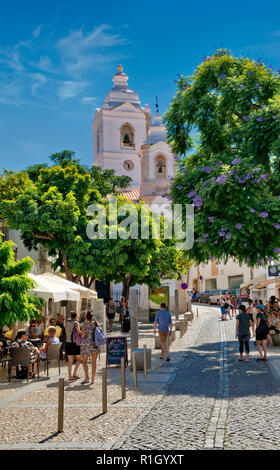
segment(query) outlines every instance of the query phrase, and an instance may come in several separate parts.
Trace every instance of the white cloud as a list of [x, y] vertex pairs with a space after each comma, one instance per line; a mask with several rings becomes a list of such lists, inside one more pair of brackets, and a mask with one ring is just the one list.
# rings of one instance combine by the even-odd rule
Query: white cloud
[[85, 83], [74, 81], [63, 81], [59, 86], [57, 90], [57, 93], [60, 99], [63, 100], [75, 97], [79, 95], [83, 90], [85, 86]]
[[83, 97], [81, 100], [81, 101], [83, 104], [87, 104], [92, 105], [96, 103], [97, 99], [96, 97], [92, 97], [86, 96], [88, 97]]

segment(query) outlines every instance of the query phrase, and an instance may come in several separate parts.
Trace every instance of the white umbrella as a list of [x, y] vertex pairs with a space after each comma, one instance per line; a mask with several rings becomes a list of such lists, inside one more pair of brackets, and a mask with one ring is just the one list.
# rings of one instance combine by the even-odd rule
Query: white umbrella
[[[36, 283], [36, 287], [33, 288], [29, 291], [35, 296], [43, 298], [47, 303], [50, 298], [55, 302], [63, 301], [64, 300], [75, 301], [80, 302], [80, 296], [79, 292], [74, 291], [68, 287], [60, 285], [57, 283], [40, 275], [35, 275], [29, 272], [28, 276]], [[54, 277], [57, 278], [57, 276]]]
[[50, 273], [46, 273], [39, 275], [41, 279], [42, 278], [48, 280], [53, 283], [54, 283], [58, 286], [66, 287], [67, 288], [79, 292], [81, 297], [84, 298], [96, 298], [97, 296], [96, 292], [81, 285], [70, 281], [54, 274]]

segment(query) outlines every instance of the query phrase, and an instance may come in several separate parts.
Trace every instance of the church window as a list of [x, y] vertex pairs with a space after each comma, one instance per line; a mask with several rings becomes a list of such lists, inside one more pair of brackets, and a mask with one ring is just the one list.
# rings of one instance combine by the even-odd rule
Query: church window
[[97, 154], [101, 153], [100, 152], [100, 130], [98, 130], [97, 133], [96, 142]]
[[121, 131], [121, 147], [124, 148], [134, 148], [134, 132], [132, 128], [129, 124], [126, 124], [122, 126]]
[[155, 167], [156, 173], [155, 171], [156, 177], [157, 178], [162, 179], [166, 179], [166, 162], [165, 157], [164, 157], [160, 155], [160, 156], [157, 157], [155, 161]]

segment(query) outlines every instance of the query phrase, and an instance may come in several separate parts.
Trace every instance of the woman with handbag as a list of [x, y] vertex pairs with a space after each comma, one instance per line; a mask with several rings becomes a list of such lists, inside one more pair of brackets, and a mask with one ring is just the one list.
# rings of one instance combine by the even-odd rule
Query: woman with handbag
[[256, 337], [256, 341], [260, 357], [256, 359], [258, 361], [262, 360], [266, 361], [267, 359], [267, 337], [269, 333], [269, 329], [267, 316], [266, 316], [264, 311], [264, 307], [261, 303], [257, 307], [257, 312]]
[[[71, 319], [67, 321], [66, 326], [66, 342], [65, 353], [68, 357], [68, 367], [69, 381], [79, 379], [80, 377], [76, 375], [81, 361], [80, 354], [81, 332], [79, 324], [77, 320], [76, 321], [77, 315], [75, 312], [71, 312]], [[72, 377], [72, 366], [74, 358], [76, 359], [74, 373]]]
[[85, 375], [85, 379], [81, 383], [82, 385], [90, 383], [89, 376], [88, 366], [87, 362], [90, 355], [91, 356], [92, 376], [91, 384], [93, 386], [96, 372], [96, 362], [99, 350], [98, 346], [95, 343], [95, 333], [96, 327], [100, 328], [98, 322], [93, 320], [93, 315], [91, 311], [88, 311], [86, 315], [86, 320], [82, 328], [82, 337], [81, 348], [82, 364], [84, 369]]

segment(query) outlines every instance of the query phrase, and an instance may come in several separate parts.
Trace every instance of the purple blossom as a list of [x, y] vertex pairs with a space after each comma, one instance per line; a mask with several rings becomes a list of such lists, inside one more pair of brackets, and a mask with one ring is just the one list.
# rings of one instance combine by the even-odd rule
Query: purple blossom
[[257, 118], [258, 123], [259, 122], [263, 122], [264, 119], [263, 116], [261, 116]]
[[265, 218], [267, 218], [269, 214], [265, 211], [264, 211], [260, 213], [260, 217], [264, 219]]
[[204, 181], [206, 182], [203, 182], [203, 186], [207, 186], [209, 182], [208, 181]]
[[257, 180], [256, 178], [256, 183], [258, 183], [262, 180], [259, 178]]
[[252, 74], [252, 72], [248, 72], [248, 73], [249, 78]]
[[221, 184], [225, 184], [227, 180], [227, 176], [224, 174], [220, 176], [216, 179], [217, 184], [218, 183]]
[[182, 170], [184, 174], [187, 174], [187, 170], [185, 168]]
[[259, 168], [254, 168], [253, 171], [254, 173], [258, 173], [259, 172]]
[[213, 177], [211, 179], [212, 182], [216, 181], [216, 179], [217, 178]]
[[255, 86], [258, 90], [260, 88], [260, 84], [258, 83], [257, 82]]
[[247, 181], [251, 178], [252, 175], [249, 173], [248, 173], [245, 178], [246, 182]]
[[216, 239], [216, 241], [214, 241], [214, 244], [217, 245], [219, 243]]
[[211, 216], [209, 216], [208, 219], [211, 223], [213, 223], [215, 219], [215, 217]]
[[214, 256], [210, 256], [209, 260], [210, 258], [210, 261], [212, 261], [214, 260]]
[[249, 264], [250, 260], [250, 256], [247, 257], [247, 261]]
[[189, 199], [190, 198], [194, 197], [197, 193], [195, 190], [192, 190], [188, 195]]
[[280, 201], [280, 195], [278, 196], [277, 196]]
[[213, 170], [212, 169], [211, 167], [206, 167], [202, 168], [202, 171], [208, 173], [209, 173]]
[[247, 243], [245, 243], [242, 245], [246, 248], [247, 247]]
[[273, 257], [268, 257], [268, 262], [271, 263], [273, 259]]
[[182, 185], [178, 185], [177, 188], [179, 190], [183, 189], [183, 186]]
[[225, 236], [225, 232], [221, 231], [219, 234], [220, 238], [221, 237]]
[[248, 116], [242, 116], [242, 119], [246, 122], [248, 122], [250, 119], [250, 117]]
[[240, 88], [244, 89], [246, 87], [244, 86], [246, 85], [242, 84], [241, 83]]
[[267, 178], [267, 174], [261, 174], [260, 177], [262, 179], [266, 179]]
[[220, 161], [216, 163], [216, 166], [221, 166], [223, 163]]
[[231, 239], [231, 233], [227, 233], [229, 234], [226, 234], [225, 238], [227, 239]]
[[232, 163], [234, 165], [238, 165], [241, 161], [241, 160], [237, 158], [233, 160]]
[[224, 74], [223, 74], [219, 77], [223, 79], [227, 78], [228, 77]]
[[200, 169], [200, 166], [198, 165], [194, 167], [196, 168], [194, 169]]
[[255, 209], [251, 208], [250, 211], [251, 213], [255, 213]]
[[280, 248], [275, 248], [274, 251], [275, 253], [279, 254], [280, 252]]
[[275, 229], [280, 229], [280, 224], [278, 223], [277, 222], [274, 226]]
[[236, 227], [239, 231], [242, 227], [242, 226], [239, 222], [237, 225], [236, 223]]

